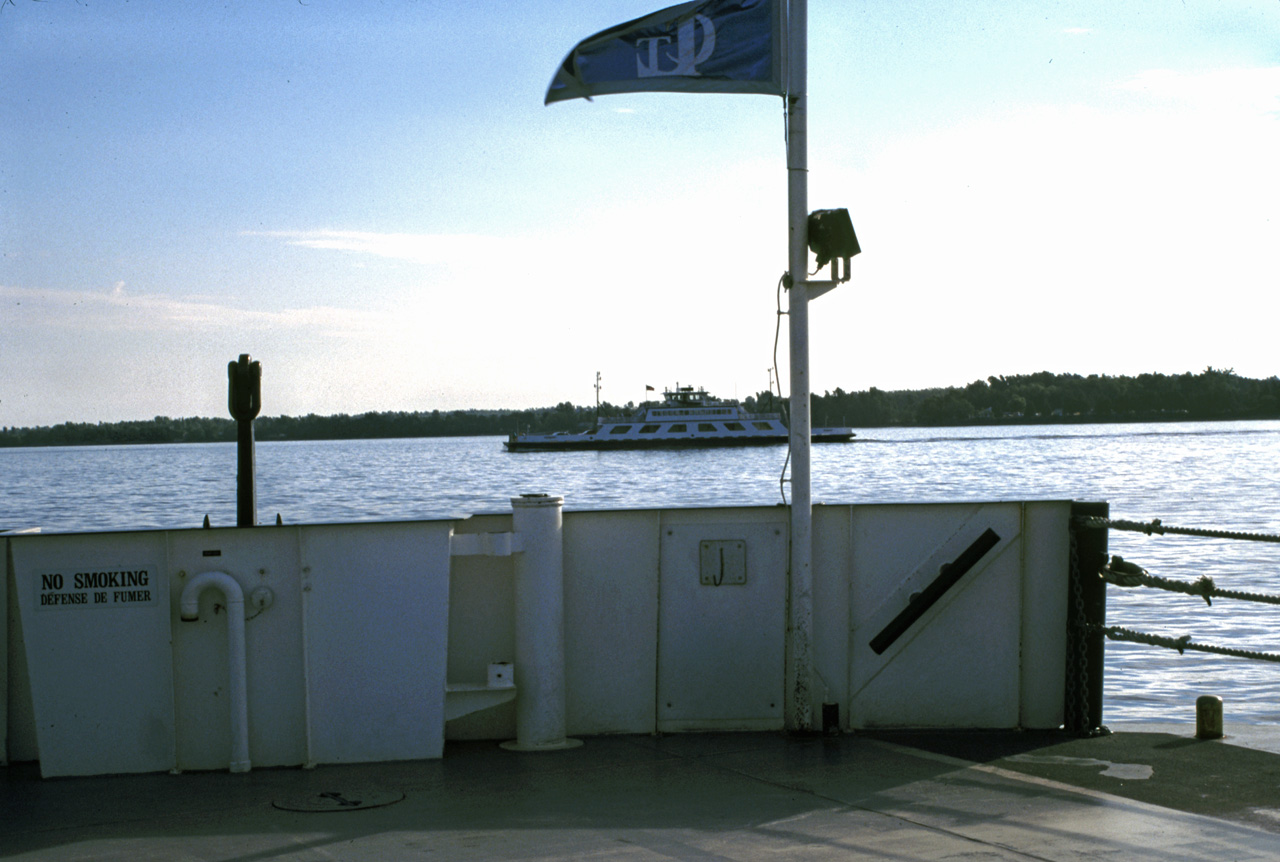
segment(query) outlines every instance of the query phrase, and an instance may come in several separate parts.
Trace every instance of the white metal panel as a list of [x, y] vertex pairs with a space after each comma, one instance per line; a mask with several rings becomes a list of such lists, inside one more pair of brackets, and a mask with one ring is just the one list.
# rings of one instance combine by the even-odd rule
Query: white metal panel
[[646, 733], [655, 730], [655, 700], [657, 669], [659, 544], [660, 515], [655, 511], [633, 512], [565, 512], [563, 532], [567, 733], [574, 734], [613, 733]]
[[[502, 661], [513, 662], [515, 658], [515, 621], [514, 566], [512, 556], [453, 556], [449, 581], [447, 675], [448, 684], [477, 684], [486, 680], [489, 663]], [[514, 702], [466, 715], [446, 723], [446, 739], [510, 739], [516, 735]], [[479, 515], [454, 524], [455, 542], [468, 534], [499, 534], [512, 532], [512, 516], [508, 515]]]
[[[210, 770], [227, 768], [231, 741], [228, 705], [227, 620], [220, 593], [207, 589], [200, 598], [198, 621], [179, 621], [179, 597], [185, 580], [206, 571], [223, 571], [236, 580], [246, 596], [246, 623], [247, 685], [250, 759], [253, 767], [299, 765], [306, 761], [305, 698], [302, 641], [302, 616], [297, 527], [264, 526], [249, 528], [169, 531], [169, 564], [172, 580], [173, 657], [178, 764], [180, 769]], [[256, 616], [247, 598], [261, 585], [275, 593], [272, 605]]]
[[816, 505], [813, 510], [814, 541], [813, 560], [813, 589], [814, 593], [813, 638], [812, 712], [820, 723], [822, 703], [841, 704], [840, 719], [843, 727], [848, 727], [848, 679], [850, 612], [850, 568], [852, 556], [851, 506]]
[[[170, 652], [169, 579], [164, 571], [165, 551], [162, 533], [99, 533], [17, 536], [10, 538], [17, 597], [21, 613], [41, 771], [44, 776], [165, 771], [174, 765], [175, 730]], [[87, 583], [102, 584], [101, 578], [76, 577], [123, 571], [146, 573], [144, 585], [134, 578], [134, 596], [115, 595], [123, 590], [86, 588]]]
[[403, 522], [300, 527], [300, 551], [303, 576], [310, 760], [319, 763], [386, 761], [440, 757], [443, 744], [451, 522]]
[[[851, 724], [855, 727], [1012, 727], [1018, 725], [1021, 627], [1020, 505], [1013, 503], [963, 506], [906, 506], [857, 508], [854, 512], [854, 575], [851, 644]], [[989, 527], [999, 536], [997, 543], [975, 566], [879, 655], [870, 644], [888, 623], [939, 575], [940, 565], [955, 558]]]
[[523, 550], [523, 538], [520, 534], [511, 532], [479, 533], [454, 535], [450, 549], [451, 556], [508, 556]]
[[[251, 760], [254, 766], [435, 756], [440, 750], [445, 665], [449, 684], [481, 684], [491, 662], [514, 659], [512, 556], [450, 556], [450, 529], [491, 535], [470, 541], [475, 552], [506, 553], [511, 516], [480, 516], [462, 521], [5, 537], [14, 546], [12, 627], [29, 625], [9, 670], [11, 702], [30, 657], [33, 708], [25, 720], [9, 705], [10, 758], [28, 736], [50, 775], [183, 768], [226, 769], [230, 746], [225, 613], [215, 592], [205, 593], [198, 623], [178, 623], [178, 586], [203, 570], [227, 571], [249, 596], [262, 585], [275, 593], [273, 605], [247, 622]], [[1060, 723], [1065, 630], [1068, 502], [817, 507], [814, 524], [813, 706], [832, 700], [847, 706], [845, 726], [1052, 727]], [[567, 512], [564, 526], [566, 731], [586, 733], [778, 728], [783, 724], [787, 590], [787, 512], [777, 506], [694, 510]], [[153, 607], [33, 609], [35, 567], [137, 568], [146, 554], [165, 591]], [[973, 569], [880, 655], [868, 643], [961, 549], [990, 526], [1001, 538]], [[510, 703], [448, 722], [449, 738], [509, 738], [516, 732]], [[738, 558], [728, 554], [734, 577], [717, 577], [715, 549], [744, 547], [745, 583], [736, 583]], [[76, 733], [89, 720], [106, 730]]]
[[[780, 728], [783, 724], [787, 569], [787, 521], [774, 510], [730, 510], [669, 512], [661, 527], [657, 714], [659, 731]], [[701, 577], [700, 543], [708, 541], [740, 540], [746, 542], [746, 582], [739, 584], [703, 585]]]
[[1071, 504], [1067, 502], [1043, 502], [1024, 504], [1022, 657], [1021, 680], [1021, 727], [1054, 730], [1062, 725], [1064, 717], [1066, 642]]
[[[11, 556], [6, 549], [8, 563], [7, 570], [7, 616], [8, 630], [7, 659], [8, 670], [7, 689], [7, 720], [6, 735], [7, 757], [10, 762], [36, 761], [39, 757], [24, 640]], [[4, 706], [6, 701], [0, 700], [0, 706]]]

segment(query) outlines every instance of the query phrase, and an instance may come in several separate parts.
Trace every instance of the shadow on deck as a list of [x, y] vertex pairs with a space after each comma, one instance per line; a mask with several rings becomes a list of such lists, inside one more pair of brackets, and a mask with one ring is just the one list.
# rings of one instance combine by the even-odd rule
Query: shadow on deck
[[[213, 773], [40, 780], [34, 763], [0, 769], [0, 856], [24, 859], [560, 859], [817, 859], [936, 860], [959, 857], [986, 859], [1271, 859], [1280, 851], [1280, 754], [1161, 733], [1123, 733], [1085, 740], [1054, 733], [861, 733], [836, 737], [790, 737], [769, 733], [594, 737], [579, 749], [550, 753], [512, 753], [489, 743], [449, 743], [443, 760], [252, 771], [245, 775]], [[315, 813], [292, 810], [318, 798], [341, 809]], [[342, 804], [385, 802], [377, 808]]]

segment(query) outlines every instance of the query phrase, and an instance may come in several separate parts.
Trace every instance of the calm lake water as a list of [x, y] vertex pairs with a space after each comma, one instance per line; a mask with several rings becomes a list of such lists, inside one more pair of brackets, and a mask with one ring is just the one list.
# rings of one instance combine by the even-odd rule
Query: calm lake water
[[[832, 503], [1047, 499], [1105, 500], [1114, 518], [1250, 532], [1280, 533], [1280, 422], [1249, 422], [867, 430], [856, 444], [815, 446], [813, 457], [813, 499]], [[498, 437], [257, 444], [259, 519], [271, 523], [279, 512], [286, 523], [422, 518], [509, 510], [509, 497], [532, 492], [564, 494], [567, 509], [777, 504], [785, 449], [594, 453], [505, 453]], [[0, 529], [84, 530], [197, 527], [207, 514], [214, 525], [234, 524], [236, 457], [234, 444], [0, 449]], [[1208, 692], [1224, 697], [1227, 722], [1280, 723], [1280, 665], [1108, 641], [1105, 720], [1194, 720], [1194, 698]], [[1202, 599], [1164, 592], [1109, 588], [1108, 623], [1158, 634], [1266, 652], [1280, 652], [1280, 607], [1217, 598], [1210, 608]], [[1280, 594], [1280, 545], [1110, 532], [1110, 549], [1157, 575], [1189, 581], [1209, 574], [1221, 588]]]

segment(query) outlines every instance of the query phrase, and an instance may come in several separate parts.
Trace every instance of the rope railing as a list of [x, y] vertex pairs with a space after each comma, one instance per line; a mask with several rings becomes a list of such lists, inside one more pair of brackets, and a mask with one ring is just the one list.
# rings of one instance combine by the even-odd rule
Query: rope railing
[[[1211, 606], [1213, 597], [1218, 597], [1280, 605], [1280, 596], [1222, 589], [1207, 575], [1190, 582], [1154, 576], [1141, 567], [1118, 556], [1112, 556], [1110, 562], [1098, 570], [1098, 576], [1108, 584], [1121, 587], [1147, 587], [1201, 597]], [[1100, 634], [1111, 640], [1151, 645], [1175, 650], [1182, 654], [1187, 650], [1262, 661], [1280, 662], [1279, 654], [1193, 642], [1190, 635], [1171, 637], [1141, 632], [1117, 626], [1109, 626], [1093, 623], [1082, 627], [1091, 634]], [[1076, 516], [1072, 525], [1078, 528], [1108, 529], [1143, 533], [1147, 535], [1177, 535], [1234, 540], [1280, 543], [1280, 535], [1164, 525], [1160, 519], [1144, 522], [1093, 516]]]
[[1280, 655], [1266, 652], [1253, 651], [1193, 642], [1190, 635], [1184, 635], [1178, 638], [1174, 638], [1140, 632], [1116, 626], [1103, 626], [1093, 625], [1088, 627], [1091, 633], [1101, 633], [1111, 640], [1130, 642], [1163, 647], [1176, 650], [1181, 654], [1188, 650], [1210, 653], [1235, 657], [1274, 662], [1280, 662]]
[[1141, 532], [1150, 535], [1179, 535], [1236, 540], [1280, 543], [1280, 535], [1231, 531], [1164, 525], [1160, 519], [1154, 519], [1149, 522], [1138, 522], [1120, 519], [1113, 519], [1094, 516], [1083, 516], [1075, 519], [1078, 526], [1089, 528], [1105, 528], [1124, 531]]
[[1218, 588], [1212, 578], [1203, 576], [1193, 582], [1180, 581], [1151, 575], [1144, 569], [1118, 556], [1113, 556], [1110, 563], [1099, 571], [1099, 575], [1110, 584], [1125, 588], [1143, 586], [1202, 597], [1210, 606], [1212, 597], [1218, 597], [1280, 605], [1280, 596], [1223, 589]]

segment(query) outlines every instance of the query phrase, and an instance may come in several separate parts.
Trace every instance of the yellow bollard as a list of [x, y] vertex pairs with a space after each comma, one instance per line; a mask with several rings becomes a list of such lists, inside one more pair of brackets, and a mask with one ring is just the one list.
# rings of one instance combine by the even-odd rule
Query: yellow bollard
[[1197, 698], [1196, 703], [1196, 737], [1205, 740], [1223, 738], [1223, 702], [1221, 697], [1210, 695], [1205, 695]]

